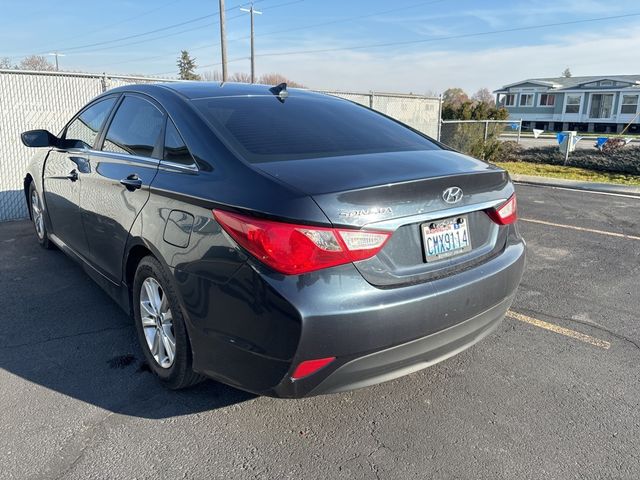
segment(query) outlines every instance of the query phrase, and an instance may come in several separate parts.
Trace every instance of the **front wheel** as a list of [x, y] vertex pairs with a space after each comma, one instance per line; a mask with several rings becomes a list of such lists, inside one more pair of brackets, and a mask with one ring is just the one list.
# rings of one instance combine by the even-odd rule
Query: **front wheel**
[[199, 382], [205, 378], [192, 371], [192, 352], [179, 302], [170, 280], [161, 265], [154, 257], [149, 256], [142, 259], [137, 268], [133, 284], [133, 300], [134, 320], [139, 341], [148, 365], [166, 387], [172, 389], [181, 389]]
[[49, 240], [44, 219], [44, 213], [40, 196], [37, 191], [34, 182], [31, 182], [29, 186], [29, 206], [32, 220], [40, 247], [47, 249], [53, 249], [54, 247], [53, 243]]

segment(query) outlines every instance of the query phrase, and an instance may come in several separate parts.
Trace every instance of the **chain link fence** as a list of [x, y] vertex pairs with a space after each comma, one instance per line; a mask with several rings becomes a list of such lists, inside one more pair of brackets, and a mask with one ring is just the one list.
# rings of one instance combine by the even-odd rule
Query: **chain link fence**
[[[130, 84], [176, 80], [140, 77], [50, 72], [34, 72], [14, 70], [0, 70], [0, 221], [25, 218], [28, 214], [23, 189], [23, 181], [27, 165], [35, 152], [22, 145], [19, 135], [24, 131], [42, 128], [57, 134], [71, 117], [94, 97], [109, 89]], [[407, 124], [428, 135], [437, 138], [440, 118], [440, 99], [410, 95], [367, 93], [334, 92], [324, 91], [325, 93], [341, 97], [380, 111]]]
[[160, 80], [136, 77], [78, 74], [62, 74], [55, 72], [36, 72], [5, 70], [0, 70], [0, 221], [25, 218], [28, 214], [23, 189], [23, 181], [27, 165], [34, 152], [21, 143], [20, 134], [27, 130], [43, 128], [55, 133], [59, 132], [70, 118], [90, 100], [96, 96], [111, 88], [134, 83], [148, 83]]
[[497, 141], [508, 136], [510, 140], [519, 143], [522, 126], [522, 120], [449, 120], [442, 121], [440, 133], [440, 142], [454, 149], [478, 158], [484, 159], [486, 149], [491, 142]]
[[433, 97], [405, 94], [371, 92], [367, 94], [348, 92], [319, 91], [319, 92], [343, 98], [373, 109], [393, 118], [437, 140], [439, 133], [439, 125], [441, 113], [441, 101], [439, 97]]

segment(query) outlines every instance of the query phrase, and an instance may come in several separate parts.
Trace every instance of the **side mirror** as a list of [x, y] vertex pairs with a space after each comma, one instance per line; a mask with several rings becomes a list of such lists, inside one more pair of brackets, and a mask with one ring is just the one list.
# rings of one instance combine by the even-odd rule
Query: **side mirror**
[[59, 139], [53, 134], [46, 130], [31, 130], [21, 134], [21, 139], [23, 144], [28, 147], [55, 147], [59, 145]]

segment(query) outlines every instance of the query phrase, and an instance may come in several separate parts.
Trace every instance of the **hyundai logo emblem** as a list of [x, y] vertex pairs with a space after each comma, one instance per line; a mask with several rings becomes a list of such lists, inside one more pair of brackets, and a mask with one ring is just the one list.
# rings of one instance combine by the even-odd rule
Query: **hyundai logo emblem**
[[463, 197], [463, 192], [461, 188], [454, 186], [455, 187], [450, 187], [445, 190], [444, 191], [442, 196], [444, 201], [449, 204], [454, 204], [460, 202]]

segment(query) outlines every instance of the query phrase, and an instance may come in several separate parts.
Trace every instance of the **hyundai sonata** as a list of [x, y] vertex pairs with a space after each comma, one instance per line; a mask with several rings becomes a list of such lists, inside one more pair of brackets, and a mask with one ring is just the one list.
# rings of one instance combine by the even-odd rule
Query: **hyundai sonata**
[[195, 83], [124, 86], [102, 94], [77, 113], [57, 136], [42, 129], [22, 134], [26, 146], [41, 147], [29, 168], [23, 186], [39, 243], [46, 248], [56, 246], [76, 260], [133, 318], [144, 355], [152, 370], [168, 388], [182, 388], [209, 377], [253, 393], [283, 397], [299, 397], [343, 391], [378, 383], [422, 369], [468, 348], [495, 329], [508, 310], [522, 275], [525, 251], [516, 223], [516, 196], [506, 171], [461, 154], [384, 115], [342, 99], [280, 86]]

